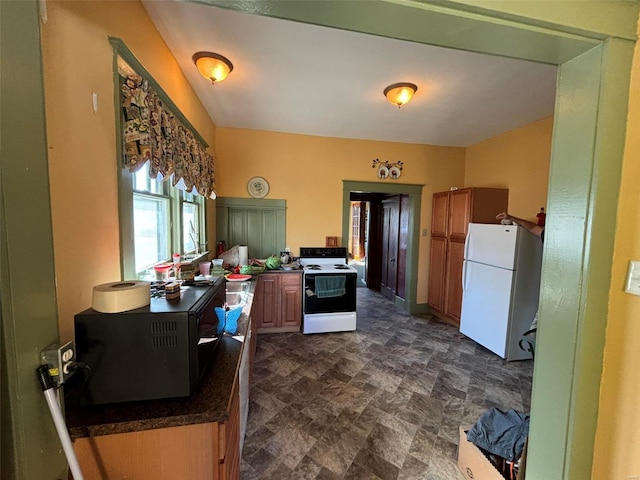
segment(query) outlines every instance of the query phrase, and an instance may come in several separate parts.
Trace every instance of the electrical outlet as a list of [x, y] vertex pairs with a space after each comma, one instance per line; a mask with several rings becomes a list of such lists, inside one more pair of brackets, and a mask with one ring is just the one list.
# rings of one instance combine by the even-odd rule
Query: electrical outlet
[[636, 295], [640, 295], [640, 261], [633, 261], [633, 260], [629, 262], [629, 264], [624, 292]]
[[75, 347], [72, 340], [61, 346], [53, 344], [41, 351], [41, 364], [48, 367], [49, 374], [56, 386], [60, 386], [71, 376], [73, 372], [69, 367], [75, 362]]

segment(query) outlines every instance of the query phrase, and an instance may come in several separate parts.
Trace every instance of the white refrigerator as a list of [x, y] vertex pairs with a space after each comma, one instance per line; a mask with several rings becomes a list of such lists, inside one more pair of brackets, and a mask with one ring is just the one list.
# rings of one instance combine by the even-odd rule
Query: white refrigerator
[[519, 343], [523, 333], [529, 329], [536, 313], [538, 306], [542, 257], [542, 243], [540, 238], [515, 225], [503, 225], [470, 223], [466, 241], [463, 268], [463, 295], [460, 328], [460, 332], [508, 361], [528, 359], [531, 355], [519, 348]]

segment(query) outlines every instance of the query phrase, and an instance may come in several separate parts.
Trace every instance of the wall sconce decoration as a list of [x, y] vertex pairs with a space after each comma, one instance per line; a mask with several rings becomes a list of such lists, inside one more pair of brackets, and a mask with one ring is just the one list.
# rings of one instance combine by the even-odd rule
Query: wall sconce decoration
[[417, 86], [412, 83], [402, 82], [390, 85], [385, 88], [383, 92], [388, 101], [399, 108], [410, 101], [417, 90]]
[[399, 161], [394, 163], [387, 161], [380, 161], [378, 158], [374, 159], [372, 164], [372, 168], [376, 168], [378, 166], [377, 174], [379, 178], [384, 179], [389, 178], [394, 180], [399, 178], [401, 174], [403, 167], [403, 162]]
[[232, 63], [224, 56], [215, 53], [202, 51], [195, 53], [192, 57], [192, 59], [201, 74], [206, 78], [210, 80], [212, 84], [223, 81], [233, 69]]

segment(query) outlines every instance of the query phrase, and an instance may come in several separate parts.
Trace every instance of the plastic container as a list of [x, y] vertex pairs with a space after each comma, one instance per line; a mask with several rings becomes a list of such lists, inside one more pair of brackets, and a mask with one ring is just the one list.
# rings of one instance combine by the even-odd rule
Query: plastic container
[[171, 269], [173, 268], [173, 265], [169, 265], [165, 264], [166, 265], [158, 265], [154, 267], [155, 274], [156, 276], [156, 280], [165, 281], [169, 279]]
[[223, 259], [214, 259], [213, 258], [212, 263], [214, 269], [222, 269], [223, 263]]
[[199, 264], [199, 268], [200, 274], [204, 276], [208, 276], [210, 274], [211, 262], [200, 262]]

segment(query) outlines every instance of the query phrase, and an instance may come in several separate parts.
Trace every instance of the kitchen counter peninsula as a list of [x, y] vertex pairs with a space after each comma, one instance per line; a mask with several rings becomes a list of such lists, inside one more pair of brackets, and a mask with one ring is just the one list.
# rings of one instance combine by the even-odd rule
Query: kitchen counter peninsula
[[122, 478], [152, 478], [161, 480], [178, 478], [201, 479], [239, 479], [240, 441], [248, 410], [248, 388], [250, 371], [256, 344], [255, 325], [251, 318], [256, 281], [251, 281], [238, 323], [238, 333], [233, 336], [226, 334], [221, 338], [214, 352], [213, 360], [196, 393], [190, 397], [94, 406], [79, 406], [77, 392], [72, 391], [65, 395], [66, 421], [85, 479]]

